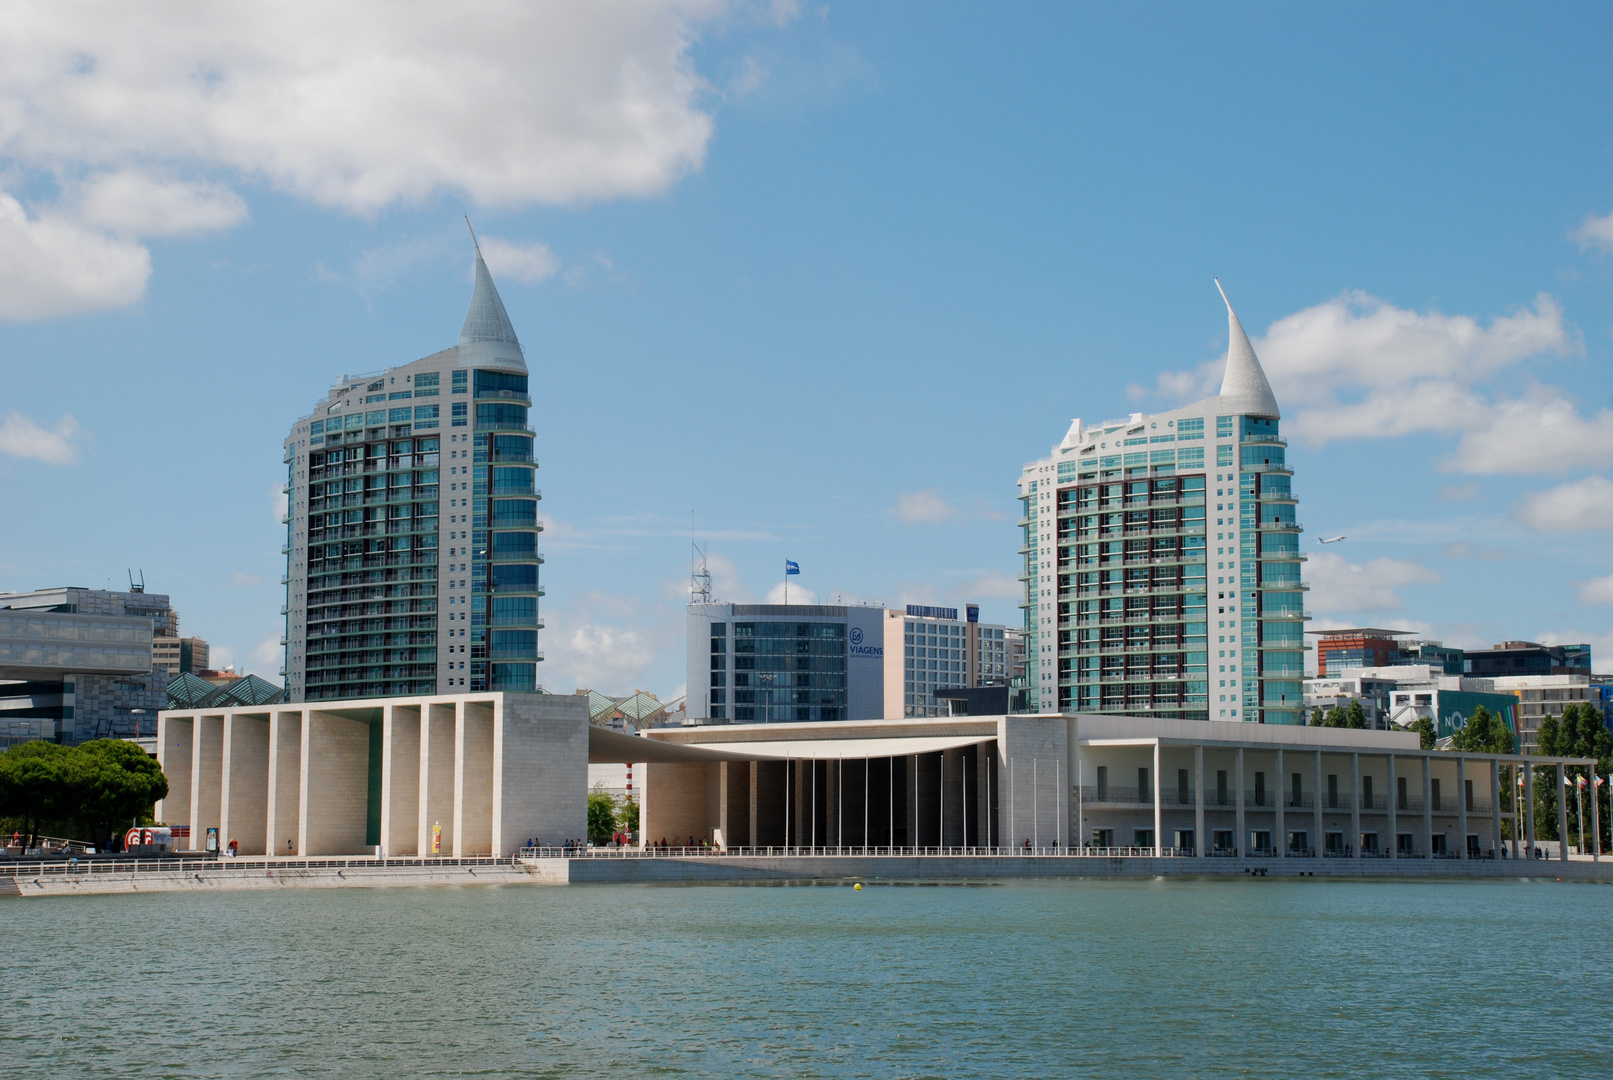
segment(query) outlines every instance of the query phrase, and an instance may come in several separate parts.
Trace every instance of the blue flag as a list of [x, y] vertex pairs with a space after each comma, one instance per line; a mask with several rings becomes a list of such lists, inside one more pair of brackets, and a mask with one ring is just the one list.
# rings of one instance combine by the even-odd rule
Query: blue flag
[[799, 564], [786, 558], [785, 563], [785, 571], [786, 575], [799, 575], [800, 571]]

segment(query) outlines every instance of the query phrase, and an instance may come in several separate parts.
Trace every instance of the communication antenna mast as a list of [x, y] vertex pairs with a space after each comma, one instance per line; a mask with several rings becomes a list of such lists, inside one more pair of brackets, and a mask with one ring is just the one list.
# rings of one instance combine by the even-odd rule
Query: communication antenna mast
[[712, 581], [708, 567], [706, 550], [694, 541], [694, 514], [692, 510], [691, 515], [691, 584], [690, 588], [691, 604], [709, 604], [713, 602]]

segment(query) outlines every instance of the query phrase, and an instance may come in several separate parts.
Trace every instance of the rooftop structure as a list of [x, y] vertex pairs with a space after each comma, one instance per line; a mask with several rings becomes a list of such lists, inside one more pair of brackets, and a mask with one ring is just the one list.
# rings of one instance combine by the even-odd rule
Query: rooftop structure
[[1021, 476], [1027, 707], [1033, 711], [1087, 712], [1293, 724], [1303, 719], [1304, 612], [1298, 525], [1278, 406], [1241, 323], [1227, 301], [1229, 349], [1220, 395], [1166, 413], [1129, 416], [1089, 428], [1078, 418], [1049, 456], [1024, 467]]

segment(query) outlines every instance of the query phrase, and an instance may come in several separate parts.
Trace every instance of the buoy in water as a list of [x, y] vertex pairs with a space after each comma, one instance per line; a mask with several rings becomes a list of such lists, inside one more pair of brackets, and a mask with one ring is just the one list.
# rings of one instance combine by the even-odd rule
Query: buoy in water
[[862, 887], [861, 882], [854, 884], [854, 891], [861, 891]]

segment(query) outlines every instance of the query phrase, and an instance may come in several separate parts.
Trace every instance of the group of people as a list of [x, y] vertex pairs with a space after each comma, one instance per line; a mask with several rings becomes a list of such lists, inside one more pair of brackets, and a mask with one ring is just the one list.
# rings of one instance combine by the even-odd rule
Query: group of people
[[[715, 849], [715, 845], [705, 839], [696, 840], [694, 836], [690, 835], [686, 843], [680, 846], [686, 849]], [[664, 836], [660, 841], [649, 845], [654, 850], [670, 850], [677, 845], [673, 842], [669, 842]]]

